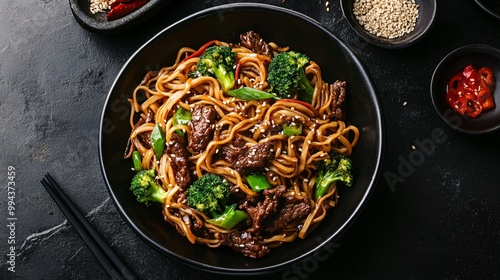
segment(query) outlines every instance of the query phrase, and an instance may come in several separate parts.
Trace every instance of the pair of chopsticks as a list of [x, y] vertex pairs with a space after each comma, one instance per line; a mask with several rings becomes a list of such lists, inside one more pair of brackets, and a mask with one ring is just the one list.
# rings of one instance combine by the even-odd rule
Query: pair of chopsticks
[[84, 216], [71, 201], [50, 174], [47, 173], [45, 177], [41, 181], [42, 184], [59, 207], [80, 236], [87, 245], [109, 275], [113, 279], [136, 279], [135, 275], [130, 271], [126, 265], [93, 227]]

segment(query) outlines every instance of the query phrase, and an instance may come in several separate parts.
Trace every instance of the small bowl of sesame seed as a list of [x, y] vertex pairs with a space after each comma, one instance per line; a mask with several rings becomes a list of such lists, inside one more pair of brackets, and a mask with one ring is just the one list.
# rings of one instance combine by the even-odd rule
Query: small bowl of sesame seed
[[341, 6], [344, 16], [350, 25], [358, 35], [371, 44], [388, 49], [400, 49], [408, 47], [420, 40], [432, 27], [436, 13], [436, 0], [341, 0]]

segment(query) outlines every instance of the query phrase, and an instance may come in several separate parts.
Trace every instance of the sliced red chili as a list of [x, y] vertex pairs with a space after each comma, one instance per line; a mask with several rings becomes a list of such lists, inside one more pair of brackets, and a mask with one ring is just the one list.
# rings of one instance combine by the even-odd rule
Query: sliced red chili
[[466, 98], [470, 100], [474, 100], [476, 99], [477, 89], [472, 87], [464, 87], [462, 91], [461, 95], [465, 96]]
[[456, 94], [461, 86], [461, 82], [463, 79], [463, 75], [460, 73], [456, 73], [449, 81], [447, 87], [447, 91], [451, 93], [449, 94]]
[[493, 108], [495, 106], [492, 94], [492, 89], [495, 83], [493, 73], [490, 68], [486, 67], [477, 70], [471, 65], [467, 65], [462, 71], [452, 76], [448, 82], [446, 92], [446, 101], [454, 110], [463, 115], [467, 114], [469, 116], [473, 118], [477, 117], [482, 111]]
[[486, 110], [494, 108], [495, 106], [493, 97], [491, 97], [485, 100], [481, 103], [484, 111], [485, 110]]
[[476, 118], [482, 111], [482, 105], [476, 100], [469, 100], [467, 101], [466, 112], [469, 117]]
[[453, 100], [452, 107], [459, 113], [463, 115], [466, 113], [467, 109], [467, 104], [468, 100], [466, 97], [462, 96], [463, 97], [455, 98], [457, 99]]
[[315, 112], [315, 110], [312, 106], [312, 105], [306, 102], [300, 100], [294, 99], [281, 99], [276, 102], [277, 103], [295, 103], [304, 106], [313, 112]]
[[482, 105], [484, 111], [485, 110], [490, 109], [494, 107], [494, 103], [493, 96], [491, 92], [488, 88], [482, 88], [478, 91], [477, 98], [478, 102]]
[[190, 55], [183, 59], [183, 61], [185, 61], [194, 57], [197, 57], [202, 55], [208, 47], [215, 43], [218, 40], [212, 40], [210, 41], [209, 41], [203, 45], [196, 51], [194, 52]]
[[235, 90], [237, 86], [238, 86], [239, 82], [239, 76], [242, 63], [238, 62], [236, 66], [235, 73], [235, 81], [236, 81], [234, 86]]
[[470, 81], [474, 82], [476, 81], [480, 81], [479, 76], [476, 71], [472, 65], [467, 65], [464, 69], [462, 73], [464, 77]]
[[493, 72], [490, 68], [486, 67], [484, 67], [480, 69], [479, 68], [478, 73], [481, 79], [486, 85], [486, 86], [491, 88], [495, 84], [494, 80], [494, 76]]

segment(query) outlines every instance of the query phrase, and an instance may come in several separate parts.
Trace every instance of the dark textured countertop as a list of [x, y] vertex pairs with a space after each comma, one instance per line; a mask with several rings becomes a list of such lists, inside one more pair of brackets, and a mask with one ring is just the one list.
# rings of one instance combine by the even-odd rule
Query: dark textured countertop
[[[82, 29], [72, 16], [67, 1], [44, 0], [0, 1], [0, 185], [0, 226], [0, 279], [106, 279], [107, 275], [39, 182], [47, 171], [57, 177], [67, 193], [97, 229], [140, 279], [235, 279], [229, 276], [211, 275], [180, 264], [156, 252], [140, 240], [119, 215], [105, 187], [98, 161], [98, 135], [101, 113], [108, 90], [123, 64], [134, 51], [163, 28], [198, 10], [235, 1], [177, 1], [140, 26], [119, 35], [100, 35]], [[500, 135], [469, 136], [456, 132], [443, 123], [432, 107], [429, 91], [431, 76], [435, 67], [447, 53], [463, 45], [484, 44], [500, 48], [500, 22], [483, 11], [472, 1], [439, 1], [435, 25], [423, 40], [410, 48], [396, 51], [383, 49], [368, 44], [355, 34], [343, 18], [338, 1], [328, 1], [271, 0], [262, 2], [294, 9], [317, 20], [351, 47], [363, 62], [377, 87], [386, 122], [386, 147], [380, 180], [367, 206], [350, 229], [336, 243], [328, 257], [311, 258], [284, 272], [258, 278], [267, 279], [500, 279]], [[10, 181], [15, 182], [15, 231], [9, 229], [7, 188]], [[444, 139], [425, 152], [419, 144], [431, 139], [435, 130], [442, 130]], [[10, 243], [13, 238], [15, 242], [15, 272], [9, 271]], [[399, 182], [389, 182], [383, 174], [400, 174]], [[413, 158], [414, 165], [402, 171], [402, 163]], [[7, 177], [9, 169], [15, 169], [15, 177]]]

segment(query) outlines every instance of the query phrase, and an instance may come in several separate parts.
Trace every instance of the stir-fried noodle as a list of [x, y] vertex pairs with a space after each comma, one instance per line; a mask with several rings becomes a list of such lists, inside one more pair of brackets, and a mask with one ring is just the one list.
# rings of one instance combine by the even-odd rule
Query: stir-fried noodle
[[[196, 51], [187, 47], [179, 49], [174, 65], [163, 68], [156, 73], [149, 73], [135, 90], [130, 101], [132, 105], [130, 120], [131, 132], [128, 158], [135, 149], [142, 154], [142, 168], [156, 170], [157, 182], [169, 193], [163, 205], [163, 217], [192, 243], [206, 244], [211, 247], [226, 245], [240, 251], [250, 257], [260, 257], [264, 254], [254, 254], [245, 252], [248, 244], [257, 244], [259, 250], [276, 247], [285, 242], [291, 242], [297, 238], [305, 238], [325, 217], [328, 210], [336, 205], [339, 197], [336, 184], [332, 184], [327, 193], [315, 201], [313, 192], [317, 176], [318, 164], [328, 158], [333, 151], [346, 156], [350, 155], [359, 138], [359, 130], [353, 125], [347, 123], [337, 115], [339, 91], [345, 91], [345, 82], [326, 83], [322, 78], [320, 66], [312, 60], [304, 70], [315, 92], [311, 104], [293, 99], [269, 99], [244, 101], [223, 92], [217, 79], [209, 76], [192, 77], [189, 72], [196, 71], [199, 57], [185, 58]], [[175, 124], [173, 120], [174, 113], [181, 107], [188, 112], [199, 106], [210, 106], [215, 109], [217, 117], [211, 127], [213, 131], [209, 143], [200, 151], [194, 151], [186, 144], [187, 166], [190, 176], [187, 186], [180, 186], [173, 161], [174, 155], [170, 155], [167, 150], [157, 159], [148, 139], [156, 124], [160, 124], [166, 136], [167, 148], [178, 131], [184, 131], [184, 139], [190, 139], [192, 126], [185, 124]], [[188, 185], [208, 172], [222, 176], [231, 183], [231, 196], [238, 204], [238, 208], [251, 214], [246, 221], [229, 230], [206, 222], [210, 216], [187, 205]], [[271, 197], [256, 192], [249, 187], [245, 178], [222, 153], [229, 146], [235, 146], [238, 141], [248, 148], [266, 142], [272, 143], [272, 159], [262, 171], [274, 189], [281, 186], [282, 190], [275, 199], [274, 210], [269, 213], [264, 211]], [[232, 44], [215, 40], [214, 45], [231, 47], [236, 54], [237, 74], [235, 88], [250, 87], [266, 91], [269, 87], [267, 79], [269, 62], [275, 54], [289, 50], [270, 43], [272, 54], [268, 55], [254, 52], [242, 44]], [[307, 211], [301, 215], [294, 212], [286, 225], [274, 227], [272, 231], [265, 228], [273, 222], [268, 220], [277, 220], [288, 202]], [[285, 123], [301, 124], [302, 130], [299, 135], [286, 136], [280, 127]], [[259, 209], [266, 213], [257, 215]]]

